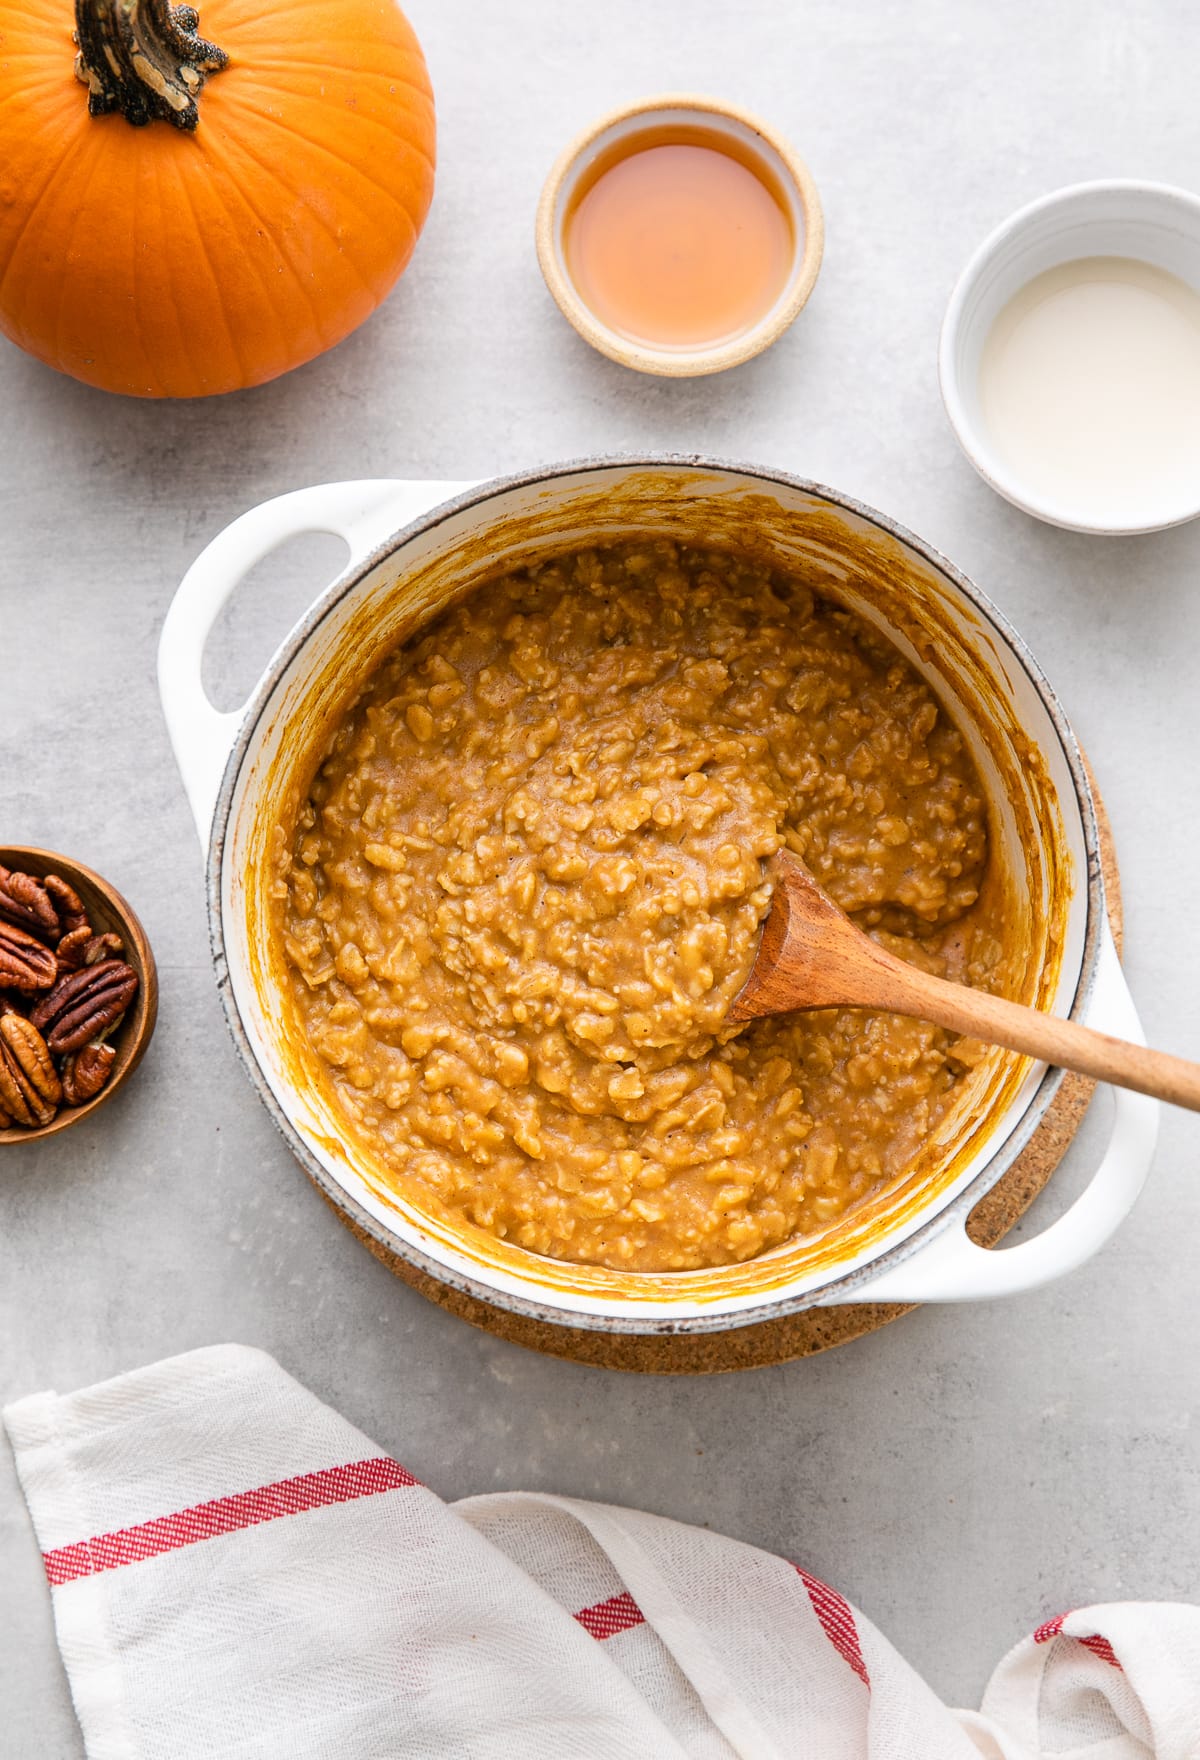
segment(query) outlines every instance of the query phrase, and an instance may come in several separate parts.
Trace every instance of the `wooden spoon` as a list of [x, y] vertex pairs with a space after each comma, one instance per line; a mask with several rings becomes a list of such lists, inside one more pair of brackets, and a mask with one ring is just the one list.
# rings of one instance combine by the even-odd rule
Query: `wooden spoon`
[[853, 1006], [923, 1018], [952, 1031], [1013, 1049], [1051, 1064], [1200, 1111], [1200, 1066], [966, 986], [932, 976], [886, 952], [861, 930], [826, 896], [796, 856], [783, 851], [772, 861], [775, 889], [750, 977], [728, 1012], [731, 1023], [798, 1009]]

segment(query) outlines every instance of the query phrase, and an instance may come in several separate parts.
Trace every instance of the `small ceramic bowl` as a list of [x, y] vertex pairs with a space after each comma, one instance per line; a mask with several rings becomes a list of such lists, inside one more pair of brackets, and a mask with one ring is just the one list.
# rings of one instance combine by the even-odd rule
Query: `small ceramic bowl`
[[109, 1079], [92, 1099], [77, 1107], [61, 1107], [49, 1124], [38, 1128], [11, 1127], [0, 1131], [0, 1144], [29, 1142], [56, 1135], [95, 1113], [111, 1099], [140, 1063], [153, 1033], [157, 1015], [158, 985], [154, 957], [144, 930], [132, 908], [116, 889], [89, 868], [56, 853], [33, 847], [0, 846], [0, 865], [41, 878], [57, 873], [79, 894], [96, 934], [114, 932], [125, 943], [122, 956], [139, 976], [137, 993], [111, 1042], [118, 1052]]
[[[767, 348], [789, 327], [810, 297], [820, 267], [824, 240], [823, 214], [817, 188], [805, 163], [788, 143], [756, 117], [709, 97], [667, 94], [610, 112], [569, 144], [554, 165], [543, 188], [536, 221], [536, 241], [540, 265], [551, 294], [576, 331], [603, 354], [640, 372], [684, 378], [714, 373], [743, 362]], [[725, 138], [763, 163], [788, 211], [795, 245], [789, 277], [780, 295], [755, 324], [734, 336], [700, 348], [657, 347], [627, 336], [603, 323], [581, 297], [568, 269], [564, 249], [564, 224], [579, 184], [600, 157], [625, 138], [666, 127], [691, 126]]]
[[1172, 273], [1200, 293], [1200, 197], [1169, 186], [1130, 179], [1076, 184], [1047, 195], [1015, 213], [985, 240], [966, 266], [952, 294], [943, 323], [939, 352], [939, 378], [944, 405], [959, 443], [984, 480], [1010, 502], [1038, 519], [1072, 530], [1098, 534], [1135, 534], [1182, 523], [1200, 515], [1200, 482], [1184, 502], [1147, 503], [1146, 516], [1133, 522], [1119, 516], [1103, 524], [1062, 500], [1051, 499], [1018, 476], [998, 452], [982, 416], [979, 381], [983, 347], [1000, 312], [1035, 277], [1062, 264], [1092, 257], [1131, 257]]

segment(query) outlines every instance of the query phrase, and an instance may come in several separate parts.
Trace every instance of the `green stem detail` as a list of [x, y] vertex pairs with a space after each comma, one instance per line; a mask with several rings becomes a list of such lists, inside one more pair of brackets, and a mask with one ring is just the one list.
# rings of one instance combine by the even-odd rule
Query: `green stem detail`
[[228, 64], [225, 52], [198, 36], [199, 14], [189, 5], [172, 6], [169, 0], [76, 0], [76, 77], [89, 88], [88, 111], [94, 116], [119, 111], [131, 125], [142, 126], [159, 117], [186, 131], [195, 130], [198, 120], [197, 97], [207, 76]]

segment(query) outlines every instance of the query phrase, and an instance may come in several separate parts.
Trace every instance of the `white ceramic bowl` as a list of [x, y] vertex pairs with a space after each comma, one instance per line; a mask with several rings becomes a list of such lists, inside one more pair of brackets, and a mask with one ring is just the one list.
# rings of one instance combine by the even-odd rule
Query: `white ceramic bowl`
[[967, 264], [951, 296], [942, 327], [939, 352], [939, 378], [946, 411], [963, 450], [984, 479], [1011, 503], [1037, 518], [1068, 529], [1098, 534], [1134, 534], [1182, 523], [1200, 515], [1200, 481], [1184, 504], [1147, 502], [1145, 517], [1100, 523], [1064, 502], [1048, 498], [1020, 478], [998, 453], [982, 416], [979, 388], [981, 353], [995, 320], [1012, 298], [1035, 277], [1062, 264], [1090, 257], [1123, 257], [1141, 260], [1172, 273], [1200, 292], [1200, 197], [1160, 184], [1128, 180], [1086, 182], [1055, 191], [1013, 214], [986, 239]]
[[[544, 185], [536, 220], [536, 242], [540, 266], [551, 294], [576, 331], [602, 353], [635, 370], [662, 376], [702, 376], [739, 364], [770, 346], [791, 324], [810, 297], [821, 264], [824, 238], [823, 214], [817, 188], [805, 162], [784, 138], [751, 114], [717, 100], [689, 94], [674, 94], [640, 101], [607, 114], [572, 141], [558, 158]], [[736, 335], [702, 347], [654, 347], [611, 328], [594, 313], [579, 292], [568, 267], [564, 247], [564, 225], [577, 188], [599, 158], [621, 141], [659, 127], [701, 127], [762, 161], [789, 213], [794, 243], [791, 271], [782, 292], [754, 325]]]
[[[478, 578], [572, 546], [643, 531], [764, 547], [873, 621], [933, 683], [969, 742], [992, 803], [993, 859], [1006, 862], [1020, 898], [1034, 992], [1041, 1006], [1131, 1039], [1141, 1035], [1107, 925], [1093, 802], [1077, 746], [1055, 696], [1018, 635], [959, 570], [892, 520], [824, 487], [754, 466], [662, 458], [585, 460], [483, 485], [372, 482], [324, 485], [285, 496], [248, 512], [211, 543], [186, 575], [164, 623], [158, 664], [164, 712], [208, 860], [209, 913], [217, 978], [232, 1032], [250, 1076], [302, 1166], [359, 1232], [439, 1284], [544, 1323], [645, 1335], [729, 1329], [825, 1302], [977, 1299], [1035, 1286], [1081, 1263], [1114, 1231], [1147, 1174], [1159, 1109], [1143, 1096], [1116, 1090], [1113, 1137], [1099, 1169], [1069, 1211], [1034, 1239], [996, 1253], [973, 1246], [963, 1227], [972, 1207], [1013, 1161], [1045, 1114], [1062, 1074], [1006, 1053], [984, 1061], [931, 1142], [926, 1164], [815, 1239], [794, 1242], [742, 1264], [693, 1273], [633, 1275], [542, 1258], [480, 1233], [436, 1222], [393, 1194], [306, 1071], [274, 973], [270, 852], [275, 829], [308, 786], [311, 756], [381, 656]], [[206, 636], [229, 593], [265, 553], [305, 530], [342, 534], [351, 561], [281, 647], [243, 710], [221, 715], [205, 698], [200, 667]]]

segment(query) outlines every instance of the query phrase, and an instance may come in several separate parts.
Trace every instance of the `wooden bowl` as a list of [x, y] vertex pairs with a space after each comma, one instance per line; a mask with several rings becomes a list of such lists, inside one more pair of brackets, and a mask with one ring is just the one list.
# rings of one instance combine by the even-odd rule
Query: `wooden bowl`
[[48, 850], [19, 846], [0, 846], [0, 865], [41, 878], [56, 873], [79, 893], [96, 934], [114, 932], [124, 941], [123, 957], [139, 976], [139, 990], [111, 1042], [118, 1052], [108, 1081], [92, 1099], [77, 1107], [62, 1107], [48, 1125], [36, 1128], [12, 1127], [0, 1130], [0, 1144], [29, 1142], [59, 1134], [96, 1112], [111, 1099], [140, 1063], [152, 1035], [157, 1017], [158, 985], [154, 956], [142, 925], [129, 904], [107, 881], [85, 866]]

